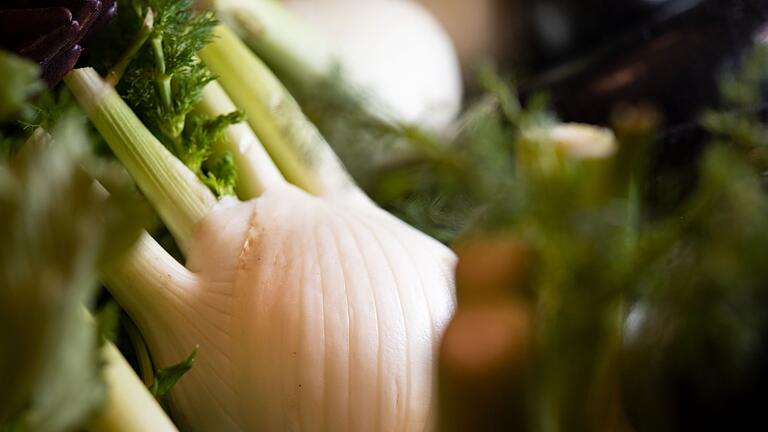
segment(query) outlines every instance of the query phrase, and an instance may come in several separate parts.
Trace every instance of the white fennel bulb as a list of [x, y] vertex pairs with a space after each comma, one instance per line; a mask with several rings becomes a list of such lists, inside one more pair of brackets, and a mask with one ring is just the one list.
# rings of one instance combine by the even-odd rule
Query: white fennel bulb
[[286, 0], [286, 6], [322, 35], [328, 39], [344, 73], [361, 88], [371, 92], [404, 121], [438, 128], [447, 126], [459, 112], [462, 98], [462, 85], [459, 61], [453, 42], [437, 20], [420, 4], [407, 0]]
[[311, 90], [322, 79], [339, 71], [344, 82], [363, 95], [365, 110], [383, 119], [401, 123], [412, 123], [424, 127], [439, 130], [449, 125], [460, 111], [463, 89], [459, 60], [452, 40], [434, 16], [420, 4], [406, 0], [284, 0], [282, 5], [274, 0], [198, 0], [199, 6], [215, 9], [220, 18], [232, 26], [267, 63], [293, 82]]
[[153, 321], [148, 342], [158, 364], [174, 364], [190, 346], [200, 345], [197, 364], [173, 391], [173, 406], [193, 430], [336, 431], [420, 431], [428, 429], [433, 403], [432, 364], [434, 347], [453, 309], [452, 282], [453, 255], [441, 245], [378, 209], [313, 197], [289, 185], [271, 187], [258, 199], [216, 210], [203, 221], [189, 249], [187, 269], [168, 279], [167, 322]]
[[[171, 391], [172, 410], [182, 429], [196, 431], [424, 431], [432, 428], [434, 404], [433, 362], [436, 345], [454, 309], [453, 270], [456, 258], [449, 249], [377, 207], [352, 184], [329, 148], [268, 70], [235, 41], [233, 34], [222, 31], [201, 57], [220, 78], [223, 88], [213, 82], [205, 92], [204, 110], [227, 113], [234, 107], [227, 92], [247, 115], [250, 123], [229, 127], [223, 144], [235, 157], [249, 199], [215, 201], [206, 188], [153, 137], [118, 96], [93, 70], [76, 70], [66, 81], [95, 125], [174, 234], [187, 259], [184, 267], [146, 234], [132, 252], [105, 272], [104, 282], [138, 325], [158, 366], [168, 366], [184, 358], [194, 346], [200, 346], [195, 365]], [[261, 141], [287, 177], [304, 186], [303, 190], [287, 182], [261, 146]]]

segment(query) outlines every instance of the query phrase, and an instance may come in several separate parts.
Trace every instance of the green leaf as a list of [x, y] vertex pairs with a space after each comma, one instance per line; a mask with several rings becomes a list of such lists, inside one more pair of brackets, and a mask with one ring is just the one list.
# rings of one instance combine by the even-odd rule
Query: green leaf
[[42, 90], [44, 87], [43, 83], [39, 80], [39, 68], [36, 64], [32, 62], [0, 49], [0, 122], [8, 120], [10, 116], [17, 113], [24, 108], [30, 97]]
[[196, 346], [187, 358], [175, 365], [165, 368], [159, 369], [155, 376], [155, 380], [150, 388], [151, 393], [157, 397], [162, 397], [168, 394], [175, 384], [192, 368], [199, 348]]
[[225, 153], [221, 158], [210, 164], [207, 172], [205, 176], [202, 180], [217, 196], [234, 196], [237, 179], [236, 166], [233, 156], [229, 153]]
[[705, 111], [701, 117], [701, 123], [706, 130], [720, 141], [736, 146], [758, 171], [768, 171], [768, 125], [762, 120], [764, 84], [768, 75], [768, 48], [758, 43], [746, 57], [744, 63], [739, 69], [724, 76], [720, 83], [720, 90], [723, 106], [716, 110], [712, 109]]
[[[240, 113], [211, 117], [194, 111], [202, 97], [202, 90], [214, 77], [205, 65], [198, 59], [197, 54], [213, 37], [213, 27], [218, 23], [211, 12], [195, 12], [192, 0], [130, 0], [123, 8], [104, 36], [89, 48], [93, 56], [103, 63], [102, 74], [124, 59], [117, 58], [114, 53], [130, 52], [130, 60], [116, 89], [130, 107], [157, 138], [219, 196], [234, 195], [234, 165], [224, 166], [212, 160], [213, 146], [225, 128], [244, 119]], [[153, 24], [148, 38], [145, 20], [150, 10], [153, 17]], [[137, 43], [142, 46], [134, 53]], [[134, 40], [124, 35], [134, 35]]]
[[[84, 122], [79, 115], [70, 114], [63, 117], [51, 131], [51, 145], [45, 139], [31, 140], [10, 163], [0, 165], [0, 236], [5, 241], [0, 251], [0, 382], [4, 383], [0, 397], [0, 425], [12, 418], [25, 429], [42, 432], [72, 430], [81, 426], [98, 408], [106, 395], [100, 374], [101, 362], [97, 330], [82, 308], [93, 303], [97, 286], [97, 268], [108, 248], [113, 255], [111, 238], [136, 238], [140, 227], [139, 219], [135, 219], [135, 201], [107, 200], [80, 166], [91, 164]], [[128, 196], [128, 191], [117, 191], [117, 195]], [[127, 246], [128, 241], [119, 243], [120, 248]], [[131, 185], [127, 179], [122, 184]]]
[[26, 139], [26, 134], [23, 128], [23, 123], [31, 117], [34, 113], [29, 103], [29, 99], [45, 87], [38, 78], [39, 70], [37, 65], [25, 59], [0, 49], [0, 160], [6, 159], [16, 152]]

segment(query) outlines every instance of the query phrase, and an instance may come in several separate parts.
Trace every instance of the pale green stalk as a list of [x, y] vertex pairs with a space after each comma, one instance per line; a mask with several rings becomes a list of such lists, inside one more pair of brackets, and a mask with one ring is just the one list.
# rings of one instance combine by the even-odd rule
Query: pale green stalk
[[198, 284], [197, 276], [185, 268], [148, 234], [143, 233], [130, 252], [104, 269], [101, 279], [123, 309], [140, 314], [131, 316], [136, 323], [147, 322], [161, 322], [165, 319], [174, 318], [169, 316], [179, 303], [177, 295], [179, 290], [194, 288]]
[[327, 76], [335, 64], [334, 56], [328, 43], [292, 14], [281, 3], [271, 0], [198, 0], [198, 6], [216, 11], [218, 17], [226, 23], [265, 61], [293, 84], [309, 90]]
[[165, 148], [141, 122], [111, 86], [104, 82], [98, 74], [90, 67], [73, 71], [64, 80], [104, 139], [132, 176], [170, 230], [181, 247], [185, 250], [197, 224], [217, 202], [211, 193], [188, 168]]
[[[261, 195], [268, 187], [286, 182], [282, 175], [247, 122], [243, 121], [228, 127], [219, 141], [215, 145], [215, 150], [220, 153], [228, 152], [233, 156], [237, 170], [237, 182], [236, 186], [239, 197], [245, 200]], [[204, 88], [202, 101], [198, 107], [200, 111], [212, 117], [223, 115], [238, 110], [221, 86], [214, 80]]]
[[[86, 430], [93, 432], [142, 432], [146, 431], [169, 432], [177, 432], [178, 430], [151, 393], [113, 343], [107, 342], [100, 350], [102, 359], [104, 363], [103, 376], [107, 391], [106, 401], [99, 411], [97, 416], [86, 425]], [[52, 138], [44, 128], [38, 126], [27, 141], [21, 151], [32, 151], [35, 147], [51, 145]], [[108, 192], [97, 182], [93, 182], [97, 192], [103, 193], [106, 199]], [[83, 314], [95, 325], [92, 315], [83, 307]]]
[[[147, 233], [143, 233], [129, 252], [103, 269], [101, 276], [102, 281], [121, 306], [130, 313], [133, 321], [140, 325], [166, 329], [183, 319], [180, 312], [185, 306], [178, 293], [194, 290], [200, 282], [197, 276], [183, 266]], [[149, 404], [144, 395], [136, 395], [139, 385], [148, 396], [147, 388], [132, 370], [131, 383], [124, 383], [134, 394], [124, 392], [122, 388], [115, 396], [113, 411], [119, 411], [119, 407], [124, 404], [128, 407], [136, 407], [140, 404]], [[99, 429], [105, 432], [114, 430], [128, 432], [151, 431], [164, 431], [162, 419], [157, 418], [151, 407], [146, 409], [148, 417], [144, 426], [133, 429]], [[120, 418], [129, 414], [107, 411], [104, 422], [112, 424], [127, 420]], [[115, 379], [121, 383], [129, 379], [125, 370], [115, 369]], [[152, 334], [144, 334], [148, 344], [158, 342], [151, 339]], [[144, 418], [135, 420], [144, 422]]]
[[124, 320], [122, 326], [125, 331], [129, 342], [134, 351], [137, 369], [137, 373], [144, 384], [148, 389], [154, 382], [154, 368], [152, 360], [145, 342], [143, 336], [132, 320]]
[[288, 181], [316, 195], [339, 195], [347, 197], [359, 197], [363, 195], [354, 183], [331, 148], [312, 123], [308, 120], [295, 100], [267, 66], [229, 29], [222, 25], [216, 28], [214, 41], [201, 51], [200, 56], [212, 72], [218, 76], [218, 80], [229, 96], [247, 116], [249, 122], [272, 158]]
[[97, 417], [88, 425], [87, 430], [94, 432], [142, 432], [146, 431], [161, 432], [177, 432], [178, 430], [173, 423], [118, 350], [112, 343], [107, 343], [101, 350], [103, 358], [106, 363], [104, 376], [107, 386], [107, 399]]
[[317, 86], [332, 82], [353, 95], [365, 96], [357, 99], [357, 107], [372, 117], [395, 126], [400, 122], [386, 102], [363, 86], [349, 79], [332, 44], [278, 1], [270, 0], [197, 0], [197, 7], [214, 10], [219, 18], [230, 28], [285, 82], [305, 95], [311, 95]]

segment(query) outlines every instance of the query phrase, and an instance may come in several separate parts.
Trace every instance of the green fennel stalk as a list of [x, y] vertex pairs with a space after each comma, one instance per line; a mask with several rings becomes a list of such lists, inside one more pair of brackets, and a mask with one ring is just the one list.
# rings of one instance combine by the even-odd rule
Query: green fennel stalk
[[73, 71], [64, 79], [93, 123], [118, 157], [124, 164], [165, 222], [182, 248], [193, 234], [197, 222], [204, 217], [216, 201], [212, 194], [185, 165], [169, 152], [146, 128], [120, 97], [112, 87], [105, 83], [93, 69], [86, 68]]
[[318, 195], [340, 194], [360, 197], [361, 193], [341, 164], [338, 158], [313, 124], [306, 118], [298, 104], [283, 85], [259, 58], [255, 56], [241, 40], [223, 24], [215, 28], [215, 39], [200, 52], [200, 56], [208, 67], [218, 76], [218, 81], [239, 108], [247, 115], [248, 121], [287, 180], [309, 192]]
[[311, 91], [313, 87], [323, 82], [332, 70], [335, 64], [329, 45], [320, 37], [309, 29], [279, 3], [271, 0], [199, 0], [198, 7], [217, 11], [217, 15], [245, 41], [254, 52], [292, 85], [298, 86], [304, 91]]
[[[280, 171], [264, 149], [263, 145], [246, 121], [228, 126], [214, 144], [214, 149], [218, 155], [232, 154], [238, 175], [236, 186], [240, 199], [249, 199], [261, 195], [269, 186], [285, 181]], [[203, 91], [203, 99], [197, 109], [209, 116], [218, 116], [235, 111], [236, 107], [219, 83], [215, 81], [208, 84]]]
[[113, 344], [109, 343], [102, 348], [101, 352], [106, 364], [104, 376], [108, 389], [105, 405], [101, 409], [95, 419], [87, 425], [87, 429], [92, 432], [137, 432], [151, 430], [157, 432], [176, 432], [177, 428], [153, 397], [127, 361]]

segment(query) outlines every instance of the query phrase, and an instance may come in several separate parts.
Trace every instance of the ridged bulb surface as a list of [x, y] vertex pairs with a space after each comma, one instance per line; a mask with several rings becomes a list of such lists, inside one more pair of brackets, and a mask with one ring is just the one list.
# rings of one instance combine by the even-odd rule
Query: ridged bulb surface
[[350, 203], [312, 196], [287, 185], [274, 188], [255, 200], [217, 208], [200, 227], [186, 266], [200, 278], [169, 297], [174, 309], [151, 328], [142, 329], [158, 365], [175, 364], [196, 345], [200, 347], [196, 364], [172, 391], [172, 409], [185, 429], [199, 431], [420, 431], [432, 429], [434, 403], [433, 362], [436, 345], [454, 309], [453, 272], [456, 257], [447, 248], [364, 200]]

